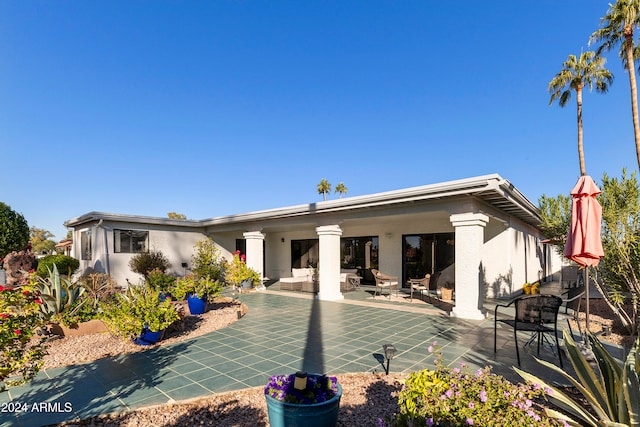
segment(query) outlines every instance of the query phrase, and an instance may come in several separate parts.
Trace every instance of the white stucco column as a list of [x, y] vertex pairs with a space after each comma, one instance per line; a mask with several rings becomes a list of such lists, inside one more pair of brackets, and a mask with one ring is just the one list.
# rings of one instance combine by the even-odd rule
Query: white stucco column
[[318, 299], [323, 300], [339, 300], [345, 298], [340, 291], [340, 239], [342, 231], [339, 225], [317, 226], [316, 231], [319, 237], [319, 286]]
[[259, 273], [261, 279], [264, 279], [263, 246], [265, 235], [259, 231], [243, 232], [243, 236], [246, 242], [246, 263], [249, 268], [251, 268]]
[[486, 311], [483, 306], [483, 300], [481, 279], [481, 271], [482, 263], [481, 252], [484, 242], [484, 228], [490, 219], [486, 215], [477, 213], [451, 214], [450, 220], [455, 229], [455, 305], [450, 315], [455, 317], [480, 320], [485, 318]]

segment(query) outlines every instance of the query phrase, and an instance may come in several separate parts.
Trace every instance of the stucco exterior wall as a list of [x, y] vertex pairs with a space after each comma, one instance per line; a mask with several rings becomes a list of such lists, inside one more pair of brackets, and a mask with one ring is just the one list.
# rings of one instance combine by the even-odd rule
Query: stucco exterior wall
[[89, 269], [103, 273], [109, 273], [120, 286], [127, 286], [127, 280], [135, 284], [142, 280], [141, 276], [131, 271], [128, 264], [134, 253], [114, 253], [114, 229], [148, 231], [149, 235], [148, 243], [149, 249], [161, 251], [168, 259], [171, 265], [167, 273], [182, 275], [186, 272], [181, 265], [183, 262], [189, 265], [194, 246], [197, 241], [207, 237], [198, 229], [170, 228], [166, 229], [162, 227], [153, 225], [142, 227], [138, 224], [116, 223], [104, 223], [99, 226], [95, 223], [89, 227], [85, 227], [74, 231], [74, 252], [80, 255], [80, 236], [82, 231], [90, 228], [92, 232], [92, 260], [80, 260], [79, 274], [84, 274]]

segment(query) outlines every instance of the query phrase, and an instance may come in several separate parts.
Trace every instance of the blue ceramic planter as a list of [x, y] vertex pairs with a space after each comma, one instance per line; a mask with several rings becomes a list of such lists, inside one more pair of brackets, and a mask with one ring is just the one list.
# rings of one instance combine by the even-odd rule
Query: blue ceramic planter
[[333, 398], [321, 403], [311, 404], [303, 404], [285, 403], [265, 394], [267, 405], [270, 427], [333, 427], [337, 425], [340, 401], [342, 393], [342, 387], [338, 383], [338, 393]]
[[139, 345], [146, 346], [152, 345], [158, 342], [162, 338], [163, 331], [153, 332], [151, 331], [145, 326], [143, 331], [140, 336], [133, 342]]
[[187, 302], [189, 310], [192, 315], [198, 315], [203, 314], [206, 310], [207, 303], [207, 299], [206, 295], [201, 298], [196, 295], [188, 294], [187, 297]]

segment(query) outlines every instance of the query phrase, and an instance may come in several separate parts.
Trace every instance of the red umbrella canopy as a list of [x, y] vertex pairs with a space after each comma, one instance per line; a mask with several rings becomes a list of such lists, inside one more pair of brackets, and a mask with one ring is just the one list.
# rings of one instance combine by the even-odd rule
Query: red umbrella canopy
[[572, 198], [572, 212], [571, 225], [567, 239], [564, 255], [582, 266], [597, 266], [604, 254], [600, 235], [601, 229], [602, 208], [596, 198], [600, 191], [593, 180], [590, 176], [585, 175], [580, 177], [575, 187], [571, 192]]

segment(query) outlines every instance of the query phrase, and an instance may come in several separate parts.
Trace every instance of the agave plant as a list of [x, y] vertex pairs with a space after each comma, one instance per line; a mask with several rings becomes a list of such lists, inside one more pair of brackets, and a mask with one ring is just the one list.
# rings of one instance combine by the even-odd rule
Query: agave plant
[[[594, 365], [589, 364], [570, 334], [565, 329], [564, 340], [568, 356], [578, 378], [573, 377], [561, 369], [546, 361], [535, 359], [540, 363], [565, 377], [585, 398], [592, 410], [593, 414], [558, 389], [548, 384], [543, 380], [531, 374], [515, 368], [516, 372], [527, 381], [552, 390], [549, 399], [560, 408], [583, 423], [590, 426], [623, 426], [640, 427], [640, 383], [639, 379], [640, 365], [640, 336], [622, 363], [613, 358], [592, 332], [587, 333], [596, 361]], [[566, 415], [547, 407], [548, 415], [562, 419], [568, 419]], [[572, 419], [567, 421], [573, 425], [584, 425]]]
[[48, 278], [37, 278], [36, 289], [40, 292], [40, 297], [43, 302], [41, 306], [42, 311], [47, 315], [54, 315], [62, 312], [72, 307], [75, 301], [84, 293], [85, 289], [80, 283], [74, 283], [67, 279], [61, 277], [55, 264], [52, 269], [48, 269]]

